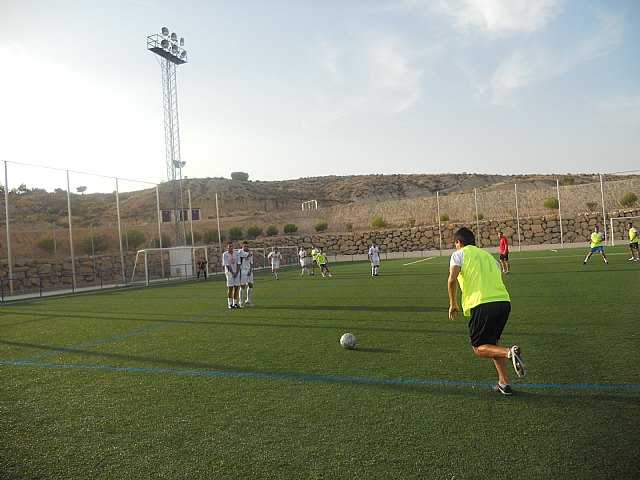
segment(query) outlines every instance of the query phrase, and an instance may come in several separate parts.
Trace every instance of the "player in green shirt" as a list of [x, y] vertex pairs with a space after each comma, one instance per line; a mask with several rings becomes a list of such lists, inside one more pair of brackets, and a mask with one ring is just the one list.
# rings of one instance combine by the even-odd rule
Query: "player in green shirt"
[[323, 277], [325, 277], [326, 273], [329, 277], [333, 277], [332, 276], [327, 265], [327, 258], [325, 253], [324, 252], [324, 247], [320, 247], [320, 250], [316, 258], [321, 271]]
[[639, 237], [638, 230], [633, 226], [632, 222], [628, 222], [629, 234], [629, 249], [631, 254], [630, 261], [640, 261], [639, 241]]
[[317, 261], [317, 257], [319, 252], [319, 248], [318, 250], [312, 243], [311, 253], [312, 259], [312, 271], [311, 275], [315, 275], [315, 270], [317, 265], [318, 265]]
[[594, 231], [591, 235], [590, 251], [584, 260], [582, 265], [585, 265], [590, 258], [595, 252], [599, 252], [602, 256], [605, 264], [609, 264], [607, 258], [604, 252], [603, 238], [603, 234], [599, 230], [598, 224], [594, 226]]
[[[516, 345], [509, 348], [498, 346], [500, 338], [509, 316], [511, 308], [510, 298], [502, 279], [501, 267], [491, 254], [475, 246], [475, 236], [469, 229], [462, 227], [454, 235], [456, 251], [451, 256], [448, 282], [449, 308], [449, 319], [453, 320], [456, 314], [462, 312], [469, 317], [469, 334], [474, 353], [479, 356], [491, 359], [498, 373], [498, 384], [493, 388], [504, 395], [512, 395], [512, 390], [509, 384], [506, 363], [507, 359], [511, 360], [517, 375], [523, 378], [526, 374], [526, 368], [521, 357], [521, 348]], [[458, 284], [462, 293], [462, 309], [457, 294]]]

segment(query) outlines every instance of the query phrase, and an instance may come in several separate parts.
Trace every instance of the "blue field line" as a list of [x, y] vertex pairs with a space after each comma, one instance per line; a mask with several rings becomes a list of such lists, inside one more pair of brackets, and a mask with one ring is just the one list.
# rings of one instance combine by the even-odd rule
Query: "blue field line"
[[[171, 369], [160, 369], [140, 367], [120, 367], [93, 365], [65, 364], [41, 363], [22, 361], [0, 361], [0, 365], [71, 369], [107, 371], [112, 372], [142, 373], [205, 376], [260, 378], [286, 380], [294, 380], [331, 382], [411, 385], [444, 386], [489, 387], [495, 385], [490, 382], [453, 381], [441, 380], [393, 379], [362, 377], [346, 377], [311, 375], [300, 375], [248, 372], [183, 370]], [[537, 383], [518, 383], [516, 388], [547, 388], [577, 390], [623, 390], [640, 391], [640, 385], [600, 385]]]
[[[67, 353], [102, 344], [123, 339], [132, 336], [142, 334], [169, 327], [190, 322], [196, 320], [212, 317], [228, 311], [227, 307], [206, 314], [194, 315], [181, 319], [156, 325], [139, 330], [128, 332], [111, 337], [100, 339], [85, 343], [28, 357], [15, 361], [16, 364], [27, 363], [40, 359], [55, 355]], [[270, 298], [255, 304], [258, 305], [300, 294], [301, 290], [296, 290], [289, 293]], [[312, 288], [322, 288], [322, 285], [306, 286], [302, 291]]]

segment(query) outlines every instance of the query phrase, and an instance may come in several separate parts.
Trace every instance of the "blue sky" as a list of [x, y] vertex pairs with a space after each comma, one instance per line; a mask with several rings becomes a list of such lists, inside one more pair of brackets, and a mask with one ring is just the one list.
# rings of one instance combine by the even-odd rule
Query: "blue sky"
[[[252, 180], [275, 180], [328, 175], [466, 172], [508, 174], [535, 173], [605, 173], [640, 169], [640, 3], [636, 0], [429, 0], [257, 0], [168, 2], [157, 0], [1, 0], [0, 39], [2, 110], [0, 117], [0, 160], [158, 182], [166, 180], [161, 71], [155, 55], [146, 50], [146, 37], [166, 26], [185, 39], [189, 62], [177, 68], [181, 156], [187, 162], [183, 174], [189, 177], [229, 177], [232, 171], [246, 171]], [[21, 170], [12, 166], [12, 181], [38, 187], [41, 170]]]

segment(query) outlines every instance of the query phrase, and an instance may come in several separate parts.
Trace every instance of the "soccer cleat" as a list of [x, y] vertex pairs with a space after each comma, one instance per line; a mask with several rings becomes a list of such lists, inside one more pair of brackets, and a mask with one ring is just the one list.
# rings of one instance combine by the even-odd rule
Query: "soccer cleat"
[[526, 367], [521, 357], [522, 354], [520, 346], [515, 345], [510, 348], [508, 356], [512, 361], [516, 374], [521, 378], [525, 377], [527, 372]]
[[509, 384], [502, 386], [504, 385], [496, 384], [491, 387], [495, 391], [497, 391], [504, 395], [508, 396], [512, 395], [513, 392], [511, 387]]
[[233, 309], [233, 306], [232, 305], [228, 305], [228, 309]]
[[329, 273], [328, 276], [331, 277], [333, 276]]
[[585, 262], [584, 260], [582, 264], [585, 265], [586, 265], [587, 261], [585, 259]]
[[632, 257], [627, 260], [631, 261], [635, 261], [636, 260], [635, 257]]

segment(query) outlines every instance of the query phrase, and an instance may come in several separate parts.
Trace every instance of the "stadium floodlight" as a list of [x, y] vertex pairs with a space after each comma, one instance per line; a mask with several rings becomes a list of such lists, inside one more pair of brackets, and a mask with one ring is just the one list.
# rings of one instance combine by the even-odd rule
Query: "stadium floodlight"
[[187, 62], [187, 53], [184, 48], [184, 41], [182, 37], [178, 43], [178, 35], [169, 31], [168, 27], [162, 27], [161, 34], [155, 34], [147, 37], [147, 49], [159, 56], [162, 71], [164, 110], [165, 140], [167, 177], [172, 186], [173, 198], [173, 227], [177, 246], [182, 245], [180, 233], [180, 220], [182, 216], [179, 212], [179, 206], [182, 202], [182, 194], [178, 192], [178, 172], [182, 179], [182, 169], [186, 164], [180, 160], [180, 143], [178, 123], [176, 66]]

